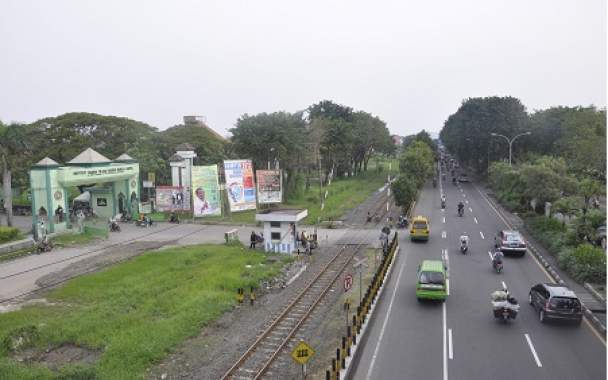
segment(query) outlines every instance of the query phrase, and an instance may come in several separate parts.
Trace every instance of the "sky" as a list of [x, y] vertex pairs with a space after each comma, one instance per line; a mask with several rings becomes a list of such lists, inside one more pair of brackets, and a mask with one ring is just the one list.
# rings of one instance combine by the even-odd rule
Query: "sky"
[[0, 5], [0, 119], [4, 122], [28, 122], [69, 112], [89, 112], [128, 117], [164, 129], [182, 122], [182, 115], [204, 115], [210, 127], [225, 135], [241, 115], [280, 111], [297, 112], [325, 98], [383, 118], [392, 134], [407, 135], [423, 130], [439, 132], [448, 116], [456, 111], [465, 98], [487, 96], [515, 96], [531, 111], [557, 105], [606, 107], [606, 0], [552, 0], [364, 1], [206, 0], [186, 1], [1, 0]]

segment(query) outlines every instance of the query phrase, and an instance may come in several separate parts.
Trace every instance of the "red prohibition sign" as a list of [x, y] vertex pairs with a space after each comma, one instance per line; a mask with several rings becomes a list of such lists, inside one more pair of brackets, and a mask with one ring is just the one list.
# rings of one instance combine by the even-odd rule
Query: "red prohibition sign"
[[353, 282], [353, 277], [351, 274], [347, 274], [344, 279], [344, 291], [346, 292], [352, 288]]

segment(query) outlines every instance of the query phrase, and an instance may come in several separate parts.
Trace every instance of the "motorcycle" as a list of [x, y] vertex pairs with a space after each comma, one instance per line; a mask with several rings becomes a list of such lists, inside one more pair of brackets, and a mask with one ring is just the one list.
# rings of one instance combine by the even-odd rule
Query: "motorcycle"
[[408, 223], [409, 224], [407, 219], [401, 216], [397, 224], [397, 228], [404, 229], [408, 227]]
[[465, 208], [462, 207], [458, 208], [458, 213], [459, 217], [462, 217], [464, 213], [464, 209]]
[[460, 250], [462, 254], [467, 254], [468, 250], [468, 244], [465, 243], [461, 243]]
[[501, 273], [501, 272], [503, 268], [503, 263], [502, 261], [494, 260], [492, 262], [493, 268], [496, 272], [497, 273]]
[[112, 219], [110, 219], [108, 223], [109, 231], [112, 232], [120, 232], [121, 230], [120, 226], [119, 225], [116, 220]]
[[172, 213], [170, 216], [169, 222], [179, 224], [180, 222], [179, 218], [176, 213]]
[[508, 290], [507, 289], [496, 291], [491, 294], [491, 303], [492, 305], [494, 318], [506, 323], [511, 319], [516, 319], [519, 309], [519, 305], [517, 300], [509, 294]]
[[139, 220], [136, 221], [136, 226], [141, 227], [151, 227], [153, 223], [151, 219], [148, 217], [144, 217], [143, 219]]
[[441, 208], [444, 209], [446, 208], [446, 202], [447, 201], [443, 200], [441, 202]]
[[36, 247], [36, 254], [40, 254], [44, 252], [50, 252], [53, 248], [53, 244], [51, 240], [46, 236], [44, 236], [44, 238], [39, 241]]

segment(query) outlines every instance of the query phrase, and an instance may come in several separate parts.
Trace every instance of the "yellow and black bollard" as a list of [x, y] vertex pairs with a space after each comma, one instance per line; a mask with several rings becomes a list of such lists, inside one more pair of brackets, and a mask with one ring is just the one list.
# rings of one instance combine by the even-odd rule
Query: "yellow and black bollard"
[[253, 306], [256, 298], [254, 290], [254, 287], [251, 287], [250, 290], [250, 305]]

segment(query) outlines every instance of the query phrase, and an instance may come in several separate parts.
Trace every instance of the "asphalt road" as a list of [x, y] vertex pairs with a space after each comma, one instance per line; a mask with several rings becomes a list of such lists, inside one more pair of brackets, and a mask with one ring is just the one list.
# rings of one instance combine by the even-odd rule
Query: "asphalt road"
[[[423, 189], [414, 213], [431, 217], [431, 237], [427, 243], [411, 243], [407, 231], [400, 236], [401, 253], [398, 257], [386, 290], [379, 302], [367, 341], [352, 374], [356, 380], [384, 379], [536, 379], [606, 379], [606, 343], [585, 321], [579, 326], [550, 323], [541, 324], [535, 311], [527, 302], [529, 287], [540, 282], [550, 282], [548, 275], [529, 253], [522, 258], [507, 256], [504, 261], [504, 271], [500, 274], [493, 272], [488, 252], [493, 248], [493, 237], [499, 229], [505, 229], [506, 225], [473, 184], [454, 185], [450, 183], [434, 188], [429, 185]], [[446, 249], [449, 266], [449, 297], [445, 303], [419, 303], [415, 296], [416, 269], [423, 259], [441, 259]], [[490, 302], [490, 293], [502, 287], [503, 281], [522, 306], [517, 319], [506, 324], [494, 320]], [[470, 236], [470, 248], [467, 256], [459, 252], [459, 236], [465, 232]], [[459, 200], [465, 201], [465, 217], [458, 217], [456, 207]], [[443, 188], [447, 197], [446, 211], [440, 209], [440, 195]]]

